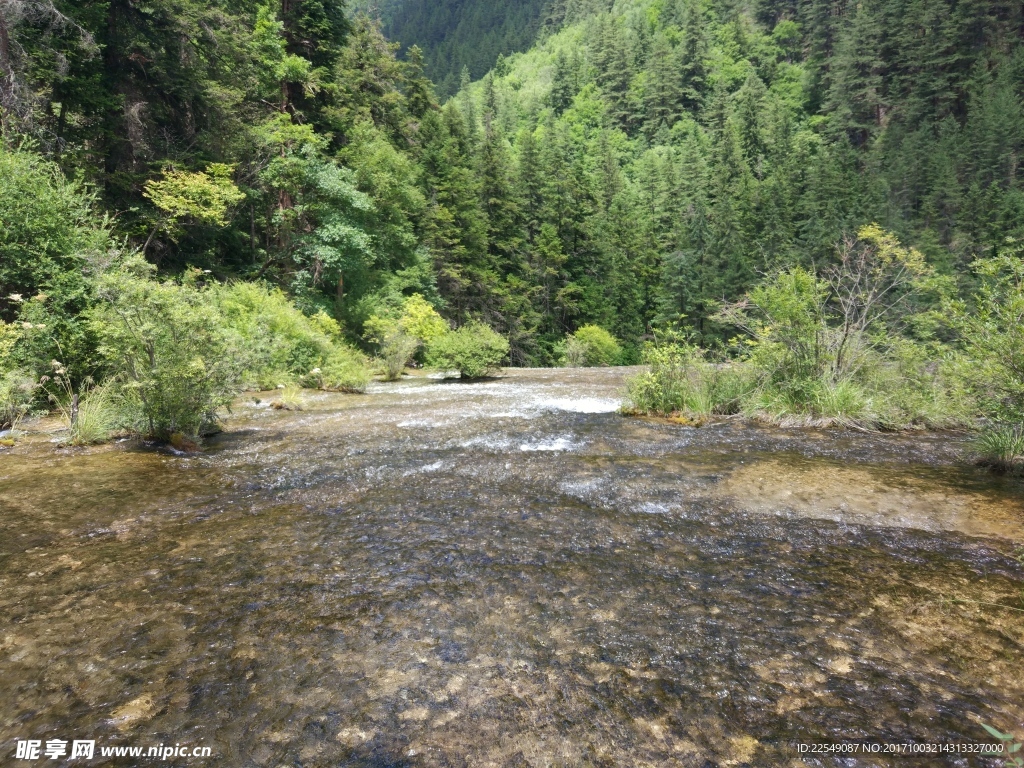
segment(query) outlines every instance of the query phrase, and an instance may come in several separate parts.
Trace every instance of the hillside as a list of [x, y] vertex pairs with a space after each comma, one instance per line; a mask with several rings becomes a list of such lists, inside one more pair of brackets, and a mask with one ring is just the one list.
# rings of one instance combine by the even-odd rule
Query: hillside
[[363, 0], [354, 6], [360, 10], [365, 10], [381, 19], [384, 33], [390, 39], [402, 44], [403, 51], [416, 44], [423, 50], [426, 74], [433, 80], [440, 95], [449, 96], [459, 89], [464, 69], [472, 79], [480, 78], [493, 68], [499, 57], [526, 50], [532, 45], [543, 24], [549, 0], [514, 0], [498, 3], [481, 0]]
[[[140, 249], [168, 276], [199, 267], [221, 280], [256, 279], [280, 285], [308, 314], [323, 310], [343, 325], [350, 341], [366, 345], [366, 320], [393, 312], [403, 298], [419, 292], [456, 325], [481, 319], [509, 339], [513, 364], [551, 364], [561, 359], [565, 335], [592, 323], [615, 333], [633, 362], [652, 335], [673, 329], [722, 351], [738, 331], [717, 315], [723, 304], [741, 299], [764, 275], [799, 266], [821, 271], [862, 246], [857, 233], [872, 222], [924, 256], [947, 290], [967, 297], [975, 287], [972, 261], [1007, 250], [1007, 238], [1024, 236], [1024, 197], [1018, 159], [1024, 150], [1022, 8], [999, 0], [885, 0], [737, 5], [725, 0], [618, 0], [558, 0], [546, 6], [538, 41], [444, 103], [427, 75], [425, 60], [404, 61], [374, 22], [323, 0], [290, 5], [191, 1], [141, 12], [123, 3], [60, 7], [69, 15], [23, 14], [0, 18], [17, 43], [0, 63], [12, 75], [2, 93], [6, 147], [36, 158], [38, 173], [80, 178], [93, 192], [88, 204], [113, 237]], [[387, 5], [390, 23], [483, 57], [506, 32], [525, 44], [542, 22], [538, 4], [488, 5]], [[34, 295], [52, 275], [18, 250], [0, 273], [0, 295]], [[4, 298], [0, 316], [13, 322], [21, 309]], [[78, 313], [85, 300], [78, 292], [66, 311]]]
[[480, 166], [514, 191], [515, 207], [502, 209], [499, 221], [517, 221], [508, 231], [492, 225], [492, 253], [522, 253], [521, 269], [545, 275], [538, 290], [549, 308], [539, 326], [554, 337], [565, 324], [593, 321], [613, 328], [622, 338], [639, 338], [649, 327], [680, 322], [710, 340], [730, 332], [708, 321], [716, 306], [739, 296], [759, 275], [785, 265], [826, 265], [836, 259], [836, 245], [874, 221], [921, 249], [936, 270], [964, 276], [973, 257], [996, 252], [1008, 237], [1024, 234], [1024, 197], [1018, 165], [1024, 139], [1021, 107], [1024, 78], [1021, 7], [993, 1], [958, 5], [944, 0], [901, 0], [843, 5], [763, 3], [753, 13], [727, 3], [637, 1], [616, 4], [612, 13], [583, 12], [570, 6], [564, 28], [454, 100], [480, 136]]

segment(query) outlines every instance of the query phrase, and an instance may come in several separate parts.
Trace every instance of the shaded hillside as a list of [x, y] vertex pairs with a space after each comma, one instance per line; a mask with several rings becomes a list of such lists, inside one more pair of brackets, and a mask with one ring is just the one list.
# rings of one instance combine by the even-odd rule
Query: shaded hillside
[[435, 82], [439, 94], [449, 96], [459, 88], [462, 73], [465, 68], [473, 80], [481, 77], [494, 66], [501, 56], [529, 49], [542, 26], [549, 0], [513, 0], [498, 3], [485, 0], [410, 0], [371, 1], [356, 5], [379, 15], [386, 35], [391, 39], [401, 43], [404, 49], [416, 45], [423, 49], [427, 75]]

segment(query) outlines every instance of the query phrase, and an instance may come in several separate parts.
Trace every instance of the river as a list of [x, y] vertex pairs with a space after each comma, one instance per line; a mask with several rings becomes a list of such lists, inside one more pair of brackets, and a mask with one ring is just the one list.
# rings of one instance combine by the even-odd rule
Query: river
[[[978, 722], [1019, 731], [1024, 718], [1024, 613], [997, 605], [1024, 607], [1024, 568], [1013, 555], [1024, 542], [1024, 489], [1018, 480], [994, 477], [962, 460], [963, 437], [931, 433], [895, 435], [763, 428], [736, 419], [694, 428], [618, 415], [624, 370], [515, 370], [492, 382], [460, 383], [423, 378], [373, 386], [365, 396], [309, 394], [304, 412], [275, 411], [252, 396], [241, 400], [203, 452], [187, 454], [127, 442], [88, 449], [61, 449], [42, 434], [0, 455], [0, 764], [12, 764], [18, 739], [95, 739], [98, 745], [203, 745], [214, 757], [175, 764], [234, 766], [595, 766], [997, 765], [978, 756], [936, 755], [921, 759], [800, 754], [799, 743], [991, 742]], [[46, 761], [47, 765], [151, 765], [155, 760], [99, 759]]]

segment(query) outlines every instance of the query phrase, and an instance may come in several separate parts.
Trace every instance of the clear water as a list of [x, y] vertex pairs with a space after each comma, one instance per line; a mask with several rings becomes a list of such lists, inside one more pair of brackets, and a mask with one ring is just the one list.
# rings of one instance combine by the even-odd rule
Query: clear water
[[1017, 481], [992, 477], [962, 462], [956, 435], [893, 436], [765, 429], [734, 421], [698, 429], [617, 416], [623, 371], [516, 371], [497, 381], [469, 385], [424, 379], [374, 387], [366, 396], [314, 395], [303, 413], [278, 412], [250, 399], [236, 407], [224, 433], [199, 455], [131, 445], [65, 451], [40, 438], [0, 454], [0, 764], [8, 764], [17, 738], [95, 738], [106, 744], [189, 743], [213, 747], [212, 766], [576, 766], [995, 765], [978, 758], [797, 758], [799, 741], [983, 741], [979, 720], [1024, 732], [1024, 614], [978, 603], [1023, 606], [1024, 570], [1012, 553], [1024, 540], [1024, 490]]

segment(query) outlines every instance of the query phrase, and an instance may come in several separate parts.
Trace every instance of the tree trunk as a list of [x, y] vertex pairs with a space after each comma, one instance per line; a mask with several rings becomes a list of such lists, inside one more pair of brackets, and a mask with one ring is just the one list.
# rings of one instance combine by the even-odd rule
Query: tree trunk
[[10, 35], [6, 18], [0, 12], [0, 125], [6, 126], [9, 113], [13, 110], [14, 94], [14, 80], [13, 65], [11, 60]]

